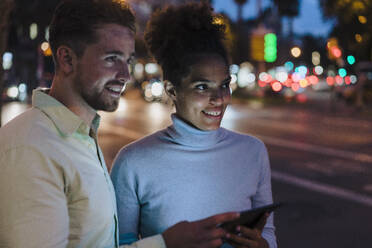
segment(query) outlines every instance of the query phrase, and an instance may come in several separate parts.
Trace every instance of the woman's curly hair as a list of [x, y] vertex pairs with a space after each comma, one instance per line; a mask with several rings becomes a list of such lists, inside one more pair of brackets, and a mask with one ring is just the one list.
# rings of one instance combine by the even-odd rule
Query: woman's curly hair
[[159, 64], [162, 66], [164, 79], [170, 81], [175, 85], [179, 85], [181, 79], [189, 74], [190, 66], [197, 62], [201, 55], [219, 54], [225, 61], [228, 65], [228, 57], [223, 43], [225, 31], [225, 26], [214, 21], [215, 17], [210, 6], [205, 3], [191, 3], [179, 6], [169, 6], [162, 10], [155, 11], [148, 22], [145, 33], [145, 41], [148, 48]]

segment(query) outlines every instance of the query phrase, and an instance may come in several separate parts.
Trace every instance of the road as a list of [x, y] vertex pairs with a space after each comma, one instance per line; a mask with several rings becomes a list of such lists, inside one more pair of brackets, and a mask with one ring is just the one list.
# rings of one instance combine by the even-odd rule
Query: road
[[[236, 131], [253, 135], [263, 140], [268, 147], [271, 163], [274, 200], [284, 202], [284, 206], [276, 212], [275, 221], [280, 247], [291, 248], [335, 247], [340, 248], [372, 248], [372, 118], [358, 118], [335, 112], [322, 112], [310, 111], [299, 107], [275, 106], [267, 107], [258, 102], [235, 102], [227, 109], [222, 126]], [[99, 141], [104, 153], [107, 165], [111, 166], [113, 159], [120, 148], [128, 143], [167, 126], [171, 123], [169, 115], [174, 110], [171, 106], [160, 103], [145, 103], [138, 94], [132, 93], [121, 99], [119, 109], [114, 113], [101, 113], [102, 119], [99, 135]]]

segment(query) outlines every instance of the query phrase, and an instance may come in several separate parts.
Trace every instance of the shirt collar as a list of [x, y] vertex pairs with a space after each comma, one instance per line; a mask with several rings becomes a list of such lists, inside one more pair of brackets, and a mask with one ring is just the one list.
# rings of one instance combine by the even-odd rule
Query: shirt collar
[[[44, 113], [50, 118], [62, 136], [68, 136], [72, 135], [75, 131], [85, 134], [89, 135], [91, 129], [81, 118], [71, 111], [64, 105], [54, 98], [48, 95], [50, 89], [37, 89], [33, 91], [32, 99], [32, 103], [33, 107], [40, 109]], [[92, 129], [96, 134], [97, 132], [100, 120], [100, 117], [97, 113], [92, 122]]]

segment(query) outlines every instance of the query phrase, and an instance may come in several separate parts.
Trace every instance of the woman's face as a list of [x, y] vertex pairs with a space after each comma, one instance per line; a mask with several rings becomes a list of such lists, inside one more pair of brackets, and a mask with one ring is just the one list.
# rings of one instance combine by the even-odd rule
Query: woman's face
[[227, 106], [231, 99], [231, 95], [229, 85], [231, 80], [228, 68], [222, 57], [215, 55], [204, 56], [190, 68], [190, 72], [188, 76], [182, 79], [181, 84], [175, 89], [176, 93], [173, 99], [176, 107], [176, 112], [179, 117], [201, 130], [214, 130], [219, 128], [222, 119]]

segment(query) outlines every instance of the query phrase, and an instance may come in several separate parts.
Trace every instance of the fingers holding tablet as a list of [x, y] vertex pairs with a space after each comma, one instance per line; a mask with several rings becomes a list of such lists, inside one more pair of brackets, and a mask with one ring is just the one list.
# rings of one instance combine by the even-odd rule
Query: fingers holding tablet
[[239, 218], [235, 220], [226, 222], [221, 225], [221, 227], [228, 231], [232, 233], [236, 233], [236, 229], [239, 225], [247, 227], [252, 229], [255, 228], [262, 230], [266, 223], [266, 219], [269, 216], [265, 217], [267, 212], [269, 214], [273, 211], [283, 205], [281, 204], [283, 203], [274, 203], [272, 204], [244, 211], [241, 212]]

